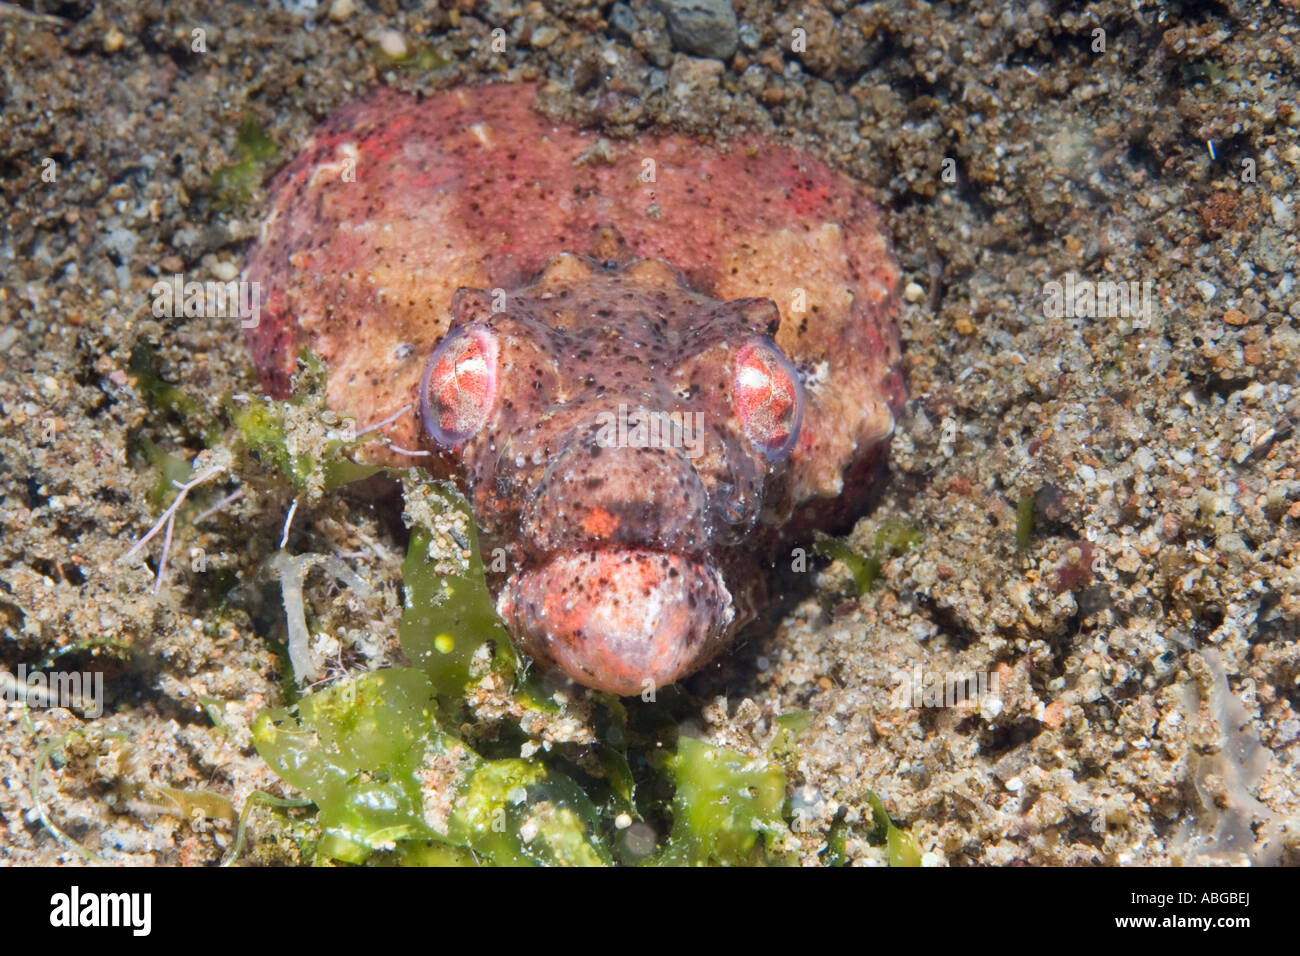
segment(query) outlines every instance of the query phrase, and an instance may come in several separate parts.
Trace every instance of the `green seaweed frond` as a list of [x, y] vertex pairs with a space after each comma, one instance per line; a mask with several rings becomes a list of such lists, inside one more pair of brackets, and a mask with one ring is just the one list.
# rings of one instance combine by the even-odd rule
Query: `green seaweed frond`
[[824, 557], [841, 561], [847, 567], [855, 582], [857, 596], [861, 597], [873, 589], [882, 569], [884, 561], [905, 553], [919, 542], [921, 532], [902, 522], [890, 520], [883, 523], [875, 532], [872, 552], [867, 556], [854, 550], [843, 540], [818, 532], [814, 541], [814, 551]]
[[330, 410], [325, 403], [325, 385], [327, 370], [323, 362], [310, 351], [304, 351], [294, 380], [292, 397], [287, 402], [259, 396], [241, 396], [241, 400], [227, 399], [227, 406], [239, 440], [252, 456], [282, 473], [295, 485], [312, 497], [334, 488], [369, 477], [383, 470], [380, 466], [361, 464], [350, 459], [349, 454], [368, 442], [364, 435], [358, 435], [355, 423]]
[[773, 843], [784, 839], [789, 832], [782, 814], [786, 796], [786, 774], [779, 765], [764, 758], [754, 758], [740, 752], [711, 745], [690, 737], [680, 737], [672, 766], [676, 787], [672, 808], [673, 820], [671, 843], [659, 862], [667, 864], [716, 865], [751, 865], [781, 861], [779, 852], [772, 852]]
[[873, 811], [873, 834], [877, 842], [883, 840], [887, 847], [889, 866], [916, 867], [921, 865], [921, 852], [913, 836], [895, 825], [888, 815], [880, 797], [873, 792], [868, 791], [867, 797]]
[[283, 779], [307, 795], [317, 807], [321, 836], [315, 852], [323, 859], [355, 864], [369, 861], [376, 852], [403, 854], [402, 845], [413, 840], [412, 857], [400, 860], [466, 861], [463, 853], [430, 852], [431, 843], [468, 852], [477, 860], [497, 865], [605, 865], [611, 860], [596, 831], [596, 812], [581, 790], [570, 780], [539, 762], [516, 758], [486, 759], [438, 725], [435, 687], [419, 668], [390, 668], [336, 684], [301, 699], [294, 714], [283, 710], [264, 711], [253, 723], [253, 741], [260, 754]]
[[1015, 536], [1018, 550], [1025, 551], [1030, 547], [1035, 528], [1035, 500], [1033, 495], [1022, 497], [1017, 503], [1016, 514]]
[[212, 194], [220, 204], [235, 206], [247, 204], [250, 200], [253, 186], [261, 183], [271, 162], [279, 150], [259, 123], [251, 117], [245, 117], [241, 124], [234, 151], [236, 161], [218, 169], [212, 174], [210, 186]]

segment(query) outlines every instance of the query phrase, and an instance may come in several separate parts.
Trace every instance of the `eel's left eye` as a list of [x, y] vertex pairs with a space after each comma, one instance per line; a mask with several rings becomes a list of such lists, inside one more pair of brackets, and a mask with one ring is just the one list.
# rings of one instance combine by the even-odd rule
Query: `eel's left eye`
[[420, 411], [426, 433], [439, 445], [450, 447], [466, 441], [485, 424], [495, 404], [498, 387], [499, 344], [494, 332], [480, 323], [470, 323], [454, 330], [436, 347], [427, 364], [420, 387]]
[[763, 339], [754, 339], [742, 346], [736, 354], [732, 385], [733, 405], [747, 437], [769, 462], [787, 457], [797, 440], [803, 412], [803, 392], [797, 371], [775, 345]]

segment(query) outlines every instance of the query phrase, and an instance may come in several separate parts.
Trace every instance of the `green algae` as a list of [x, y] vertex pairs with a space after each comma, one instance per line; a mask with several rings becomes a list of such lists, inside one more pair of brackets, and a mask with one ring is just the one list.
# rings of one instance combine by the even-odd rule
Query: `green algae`
[[[279, 708], [262, 712], [253, 724], [253, 744], [272, 769], [316, 805], [320, 837], [311, 848], [318, 862], [412, 865], [603, 866], [614, 862], [605, 815], [573, 779], [539, 759], [485, 758], [439, 725], [436, 687], [418, 668], [391, 668], [338, 683], [302, 698], [293, 712]], [[776, 846], [789, 833], [784, 817], [786, 774], [776, 763], [683, 736], [665, 763], [675, 788], [669, 809], [673, 823], [668, 843], [641, 862], [653, 865], [752, 865], [791, 862]]]
[[448, 742], [431, 727], [431, 694], [422, 673], [393, 669], [335, 685], [299, 699], [295, 715], [281, 708], [261, 712], [252, 724], [252, 740], [261, 755], [283, 779], [308, 796], [316, 804], [321, 835], [316, 850], [320, 858], [361, 863], [373, 849], [390, 847], [395, 840], [408, 837], [428, 838], [433, 835], [423, 813], [420, 786], [414, 775], [431, 749], [447, 750]]
[[282, 473], [301, 490], [318, 485], [324, 489], [333, 489], [371, 476], [383, 470], [378, 466], [360, 464], [347, 458], [345, 453], [362, 444], [345, 430], [324, 437], [315, 451], [291, 448], [286, 409], [296, 403], [285, 403], [263, 398], [251, 398], [244, 405], [231, 408], [231, 419], [247, 449], [256, 459]]
[[770, 851], [770, 841], [784, 838], [789, 832], [782, 814], [786, 793], [786, 776], [779, 764], [683, 736], [671, 763], [676, 785], [672, 808], [673, 822], [670, 847], [657, 862], [664, 864], [721, 865], [752, 865], [781, 861], [781, 854]]
[[424, 669], [440, 695], [454, 699], [461, 698], [474, 673], [476, 658], [489, 661], [491, 668], [512, 681], [520, 666], [510, 638], [494, 609], [485, 578], [480, 548], [466, 501], [450, 483], [427, 483], [420, 488], [428, 513], [443, 526], [439, 529], [415, 525], [402, 570], [405, 603], [399, 631], [403, 652], [412, 663]]
[[105, 731], [101, 728], [90, 725], [75, 728], [43, 743], [37, 742], [26, 701], [23, 697], [22, 712], [25, 727], [32, 735], [37, 747], [28, 783], [31, 804], [43, 828], [61, 844], [72, 850], [86, 863], [105, 864], [104, 859], [67, 833], [54, 821], [40, 794], [41, 778], [48, 764], [60, 765], [59, 755], [70, 742], [81, 738], [104, 740], [128, 741], [127, 734], [117, 731]]
[[108, 634], [88, 638], [69, 645], [53, 648], [42, 657], [30, 670], [35, 671], [43, 671], [52, 667], [55, 661], [67, 656], [88, 651], [94, 656], [102, 652], [112, 659], [124, 661], [128, 660], [133, 650], [133, 646], [130, 641], [116, 635]]
[[776, 732], [769, 747], [770, 753], [779, 759], [794, 758], [798, 753], [797, 739], [810, 725], [815, 714], [811, 711], [795, 711], [780, 715], [776, 719]]
[[253, 187], [260, 184], [278, 151], [275, 144], [255, 120], [246, 117], [241, 124], [235, 147], [235, 162], [218, 169], [212, 174], [210, 185], [211, 193], [220, 204], [230, 206], [247, 205], [251, 199]]
[[880, 796], [868, 790], [867, 797], [873, 811], [874, 838], [878, 842], [882, 840], [887, 846], [888, 859], [890, 866], [916, 867], [921, 865], [921, 852], [913, 836], [895, 825], [888, 815]]
[[628, 711], [622, 700], [613, 694], [601, 694], [604, 715], [606, 719], [600, 733], [601, 742], [595, 747], [595, 755], [609, 788], [610, 798], [616, 811], [639, 819], [642, 815], [637, 805], [637, 783], [628, 754], [629, 739], [628, 724]]
[[144, 457], [148, 464], [156, 473], [155, 481], [148, 494], [149, 503], [157, 509], [165, 501], [175, 496], [177, 487], [191, 477], [193, 469], [190, 462], [183, 458], [158, 448], [151, 439], [142, 434], [137, 434], [134, 443], [135, 447]]
[[820, 855], [823, 864], [832, 867], [848, 865], [850, 861], [847, 845], [847, 838], [856, 831], [874, 845], [884, 845], [887, 861], [890, 867], [921, 867], [921, 852], [913, 836], [893, 823], [886, 812], [882, 800], [873, 792], [867, 790], [866, 797], [872, 809], [872, 824], [863, 834], [862, 829], [846, 822], [841, 814], [831, 825], [826, 836], [826, 844]]
[[383, 60], [414, 72], [424, 72], [437, 70], [447, 67], [454, 62], [432, 46], [420, 44], [415, 44], [404, 58], [392, 58], [382, 51], [378, 54]]
[[173, 383], [162, 378], [158, 371], [156, 357], [152, 349], [142, 342], [136, 344], [132, 349], [128, 364], [128, 371], [134, 380], [134, 385], [150, 408], [169, 416], [185, 419], [200, 416], [200, 407], [198, 402]]
[[[199, 403], [175, 384], [162, 377], [154, 350], [141, 341], [133, 347], [128, 365], [133, 385], [149, 408], [161, 420], [177, 423], [182, 431], [205, 446], [217, 445], [221, 436], [221, 426], [207, 414]], [[141, 429], [136, 429], [128, 437], [128, 446], [132, 453], [157, 472], [157, 479], [149, 494], [149, 500], [155, 507], [175, 493], [175, 483], [182, 483], [191, 476], [191, 465], [187, 459], [163, 450]]]
[[521, 661], [493, 603], [469, 503], [450, 481], [433, 481], [426, 478], [407, 483], [406, 508], [408, 517], [415, 516], [402, 573], [404, 604], [399, 630], [401, 647], [408, 660], [425, 671], [445, 706], [454, 711], [464, 705], [467, 688], [490, 674], [500, 675], [523, 710], [557, 714], [561, 709]]
[[266, 710], [253, 722], [253, 744], [274, 771], [316, 803], [321, 836], [314, 850], [319, 862], [363, 863], [377, 850], [398, 854], [378, 862], [479, 862], [497, 865], [604, 865], [611, 859], [595, 833], [596, 811], [574, 783], [538, 762], [514, 758], [486, 760], [437, 724], [436, 689], [421, 669], [393, 667], [341, 682], [300, 699], [295, 714], [283, 709]]
[[875, 532], [872, 553], [864, 555], [854, 550], [843, 540], [818, 532], [815, 537], [814, 551], [822, 556], [844, 563], [855, 581], [857, 597], [862, 597], [874, 588], [886, 560], [904, 554], [920, 541], [920, 532], [903, 522], [890, 520], [883, 523]]
[[[908, 832], [896, 826], [888, 815], [883, 802], [877, 794], [869, 790], [864, 794], [872, 810], [871, 827], [864, 832], [860, 826], [849, 825], [842, 808], [827, 830], [824, 848], [820, 852], [821, 861], [828, 866], [846, 866], [850, 861], [846, 840], [855, 830], [873, 845], [885, 845], [889, 866], [920, 866], [921, 854], [914, 837]], [[778, 716], [775, 721], [777, 729], [768, 751], [788, 766], [795, 762], [798, 756], [797, 740], [810, 726], [815, 715], [813, 711], [795, 711]]]
[[248, 822], [255, 807], [259, 805], [264, 805], [281, 810], [313, 806], [311, 801], [304, 798], [280, 798], [261, 790], [254, 790], [249, 794], [239, 815], [233, 846], [220, 865], [224, 867], [231, 866], [240, 858], [246, 843], [248, 827]]
[[1016, 542], [1018, 550], [1025, 551], [1030, 547], [1035, 529], [1035, 499], [1032, 495], [1021, 498], [1017, 503], [1015, 532]]

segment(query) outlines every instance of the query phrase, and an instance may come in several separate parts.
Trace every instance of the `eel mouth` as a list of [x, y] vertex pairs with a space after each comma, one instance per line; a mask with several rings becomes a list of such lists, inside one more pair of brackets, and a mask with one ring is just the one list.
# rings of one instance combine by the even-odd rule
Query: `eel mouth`
[[717, 568], [706, 559], [638, 548], [603, 548], [558, 554], [543, 564], [511, 574], [497, 600], [498, 611], [523, 649], [533, 657], [556, 666], [582, 685], [624, 696], [643, 694], [672, 683], [700, 665], [720, 646], [736, 616], [732, 598]]

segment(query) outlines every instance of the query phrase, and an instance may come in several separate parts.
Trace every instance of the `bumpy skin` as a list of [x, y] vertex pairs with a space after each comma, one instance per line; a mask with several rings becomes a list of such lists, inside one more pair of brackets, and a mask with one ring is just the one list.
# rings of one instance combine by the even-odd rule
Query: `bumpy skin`
[[[299, 352], [308, 346], [329, 363], [328, 402], [365, 425], [412, 406], [381, 432], [392, 445], [434, 451], [434, 468], [458, 477], [470, 498], [488, 547], [506, 547], [512, 570], [494, 582], [502, 615], [523, 650], [587, 685], [627, 695], [672, 682], [711, 658], [752, 615], [760, 564], [778, 541], [856, 508], [905, 395], [893, 316], [898, 270], [865, 189], [810, 156], [755, 137], [720, 145], [665, 135], [618, 142], [547, 121], [531, 109], [531, 86], [459, 89], [420, 102], [385, 90], [325, 122], [272, 186], [272, 206], [243, 278], [263, 284], [262, 320], [247, 338], [265, 388], [284, 395]], [[601, 430], [620, 409], [632, 417], [670, 415], [703, 425], [690, 447], [612, 447]], [[473, 335], [472, 363], [429, 362], [437, 344]], [[777, 387], [788, 371], [801, 405]], [[370, 458], [392, 461], [401, 454], [376, 445]]]

